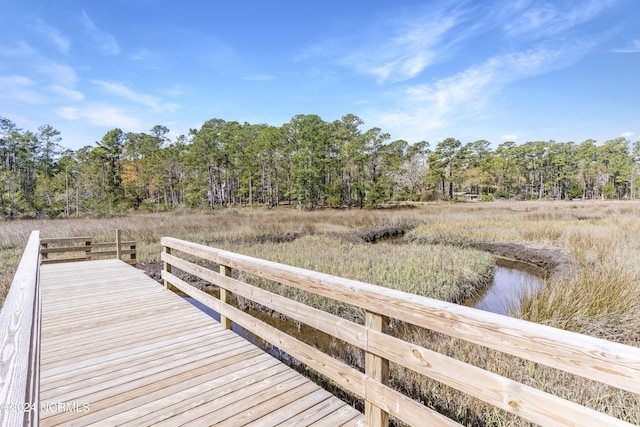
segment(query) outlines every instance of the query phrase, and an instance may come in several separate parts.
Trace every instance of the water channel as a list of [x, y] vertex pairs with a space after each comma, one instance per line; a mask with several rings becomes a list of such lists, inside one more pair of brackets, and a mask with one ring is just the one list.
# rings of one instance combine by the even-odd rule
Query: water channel
[[545, 277], [545, 272], [540, 268], [527, 263], [512, 260], [504, 258], [497, 258], [492, 282], [474, 296], [465, 300], [464, 305], [491, 312], [504, 315], [519, 311], [521, 298], [526, 295], [534, 294], [546, 286]]
[[[525, 295], [534, 293], [540, 290], [546, 285], [545, 278], [545, 272], [540, 268], [530, 264], [505, 258], [497, 257], [494, 269], [494, 276], [492, 282], [476, 294], [464, 301], [463, 305], [507, 316], [511, 312], [518, 312], [521, 298]], [[221, 316], [212, 309], [192, 298], [184, 298], [189, 302], [210, 316], [219, 321]], [[245, 336], [245, 332], [234, 324], [235, 332]]]

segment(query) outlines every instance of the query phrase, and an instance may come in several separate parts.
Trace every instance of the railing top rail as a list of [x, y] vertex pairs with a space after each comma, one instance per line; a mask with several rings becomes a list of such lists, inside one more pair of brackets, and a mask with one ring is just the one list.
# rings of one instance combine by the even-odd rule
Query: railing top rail
[[308, 291], [371, 311], [516, 356], [598, 381], [628, 391], [640, 393], [640, 348], [625, 345], [479, 310], [387, 288], [234, 253], [170, 237], [163, 237], [160, 242], [163, 246], [193, 255], [197, 257]]
[[44, 238], [40, 239], [40, 243], [42, 244], [57, 243], [66, 243], [83, 242], [92, 241], [92, 237], [63, 237], [59, 238]]
[[38, 374], [34, 372], [34, 357], [37, 357], [37, 349], [39, 342], [39, 336], [34, 337], [34, 331], [38, 336], [39, 327], [39, 295], [38, 288], [40, 259], [39, 254], [40, 246], [39, 231], [32, 231], [20, 263], [17, 269], [10, 289], [0, 313], [0, 347], [2, 351], [2, 359], [0, 363], [0, 403], [17, 406], [8, 411], [0, 411], [0, 425], [17, 425], [36, 424], [33, 418], [35, 411], [24, 411], [23, 408], [33, 408], [37, 411], [38, 398], [37, 393], [38, 381], [32, 377]]

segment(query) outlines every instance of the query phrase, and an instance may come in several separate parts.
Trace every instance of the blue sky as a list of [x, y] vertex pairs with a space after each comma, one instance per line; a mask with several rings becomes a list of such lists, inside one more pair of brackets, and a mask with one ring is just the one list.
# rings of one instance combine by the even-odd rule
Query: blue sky
[[640, 0], [607, 0], [359, 1], [294, 1], [118, 0], [90, 1], [68, 0], [0, 0], [0, 114], [27, 131], [47, 123], [61, 132], [63, 146], [75, 149], [99, 141], [108, 130], [118, 127], [127, 132], [148, 132], [156, 123], [169, 127], [172, 139], [214, 118], [280, 126], [297, 114], [317, 114], [329, 122], [351, 112], [365, 121], [364, 129], [376, 127], [408, 142], [429, 141], [432, 147], [448, 136], [468, 142], [486, 138], [496, 146], [507, 139], [522, 143], [533, 140], [580, 141], [590, 138], [603, 142], [623, 135], [634, 142], [640, 138]]

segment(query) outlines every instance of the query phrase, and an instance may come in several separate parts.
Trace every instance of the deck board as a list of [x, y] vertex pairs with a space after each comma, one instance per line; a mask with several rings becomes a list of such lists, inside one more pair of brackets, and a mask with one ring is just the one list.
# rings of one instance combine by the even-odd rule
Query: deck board
[[42, 312], [41, 376], [40, 396], [44, 409], [40, 414], [42, 426], [70, 424], [79, 425], [177, 425], [187, 423], [201, 425], [276, 425], [289, 421], [297, 425], [334, 425], [346, 422], [352, 425], [364, 425], [364, 417], [359, 412], [229, 330], [224, 330], [218, 322], [147, 276], [142, 272], [116, 259], [86, 262], [42, 265], [41, 272]]

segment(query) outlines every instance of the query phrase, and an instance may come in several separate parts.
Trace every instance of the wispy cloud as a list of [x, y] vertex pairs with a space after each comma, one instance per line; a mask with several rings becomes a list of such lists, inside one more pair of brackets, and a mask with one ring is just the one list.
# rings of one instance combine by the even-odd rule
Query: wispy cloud
[[505, 135], [501, 135], [500, 139], [510, 141], [514, 141], [517, 139], [517, 135], [511, 134], [507, 134]]
[[254, 75], [250, 76], [242, 77], [242, 80], [253, 81], [270, 81], [275, 79], [275, 76], [266, 74], [262, 74], [258, 75]]
[[53, 62], [41, 63], [36, 69], [42, 74], [49, 77], [55, 84], [66, 86], [71, 86], [75, 85], [78, 79], [74, 69], [70, 66]]
[[81, 92], [74, 89], [69, 88], [59, 85], [54, 84], [48, 87], [49, 90], [57, 95], [62, 97], [67, 100], [76, 101], [82, 101], [84, 98], [84, 94]]
[[624, 132], [620, 135], [623, 136], [621, 137], [628, 138], [634, 135], [636, 133], [632, 132]]
[[156, 97], [136, 92], [130, 89], [123, 84], [98, 80], [91, 80], [91, 83], [101, 88], [110, 94], [151, 108], [157, 110], [161, 110], [160, 100]]
[[23, 76], [17, 76], [0, 76], [0, 99], [15, 101], [28, 104], [42, 104], [46, 102], [46, 100], [35, 86], [35, 82], [28, 78]]
[[87, 122], [92, 125], [107, 127], [116, 127], [124, 129], [141, 129], [141, 124], [140, 120], [132, 116], [129, 112], [109, 106], [103, 105], [88, 105], [80, 109], [69, 107], [60, 108], [55, 111], [60, 117], [67, 120], [78, 121], [82, 120]]
[[617, 53], [636, 53], [640, 52], [640, 39], [635, 39], [629, 43], [625, 46], [621, 48], [614, 49], [613, 51]]
[[357, 73], [372, 76], [378, 84], [400, 82], [414, 78], [438, 61], [445, 52], [465, 37], [465, 29], [462, 24], [467, 21], [466, 11], [447, 5], [440, 7], [428, 7], [429, 11], [422, 10], [410, 16], [387, 18], [375, 21], [366, 26], [357, 34], [344, 37], [333, 37], [316, 44], [308, 46], [298, 52], [293, 59], [297, 61], [312, 60], [316, 58], [325, 58], [334, 64], [351, 68]]
[[564, 66], [574, 61], [588, 50], [588, 45], [574, 44], [554, 49], [543, 46], [536, 47], [520, 53], [511, 53], [492, 57], [483, 63], [469, 68], [453, 76], [441, 79], [431, 84], [416, 85], [405, 89], [403, 95], [399, 97], [396, 103], [403, 106], [404, 112], [381, 114], [379, 118], [384, 124], [394, 129], [415, 128], [413, 137], [422, 138], [429, 133], [445, 127], [454, 119], [468, 119], [480, 114], [484, 114], [493, 97], [507, 86], [519, 80], [541, 74]]
[[166, 102], [158, 97], [137, 92], [120, 83], [103, 81], [101, 80], [91, 80], [91, 82], [105, 91], [109, 94], [132, 102], [141, 105], [151, 108], [156, 112], [174, 112], [181, 107], [179, 104]]
[[60, 52], [67, 55], [70, 49], [71, 45], [70, 39], [63, 34], [56, 28], [47, 24], [39, 18], [33, 28], [35, 31], [45, 37], [46, 40], [54, 45], [58, 50]]
[[456, 19], [452, 17], [444, 17], [440, 18], [414, 22], [407, 28], [402, 30], [396, 35], [379, 46], [369, 46], [359, 50], [344, 59], [345, 63], [355, 68], [358, 72], [374, 76], [379, 83], [390, 81], [395, 82], [410, 79], [416, 76], [433, 63], [438, 53], [437, 47], [441, 46], [443, 36], [456, 25]]
[[36, 53], [35, 49], [32, 48], [27, 42], [23, 41], [19, 41], [13, 46], [0, 45], [0, 55], [10, 57], [27, 56]]
[[514, 16], [504, 25], [504, 29], [507, 34], [513, 36], [525, 36], [539, 38], [553, 36], [590, 21], [599, 15], [612, 4], [611, 0], [590, 0], [577, 3], [573, 2], [563, 3], [522, 2], [516, 3], [512, 10]]
[[102, 52], [107, 55], [116, 55], [120, 53], [120, 48], [114, 36], [111, 34], [100, 29], [88, 15], [84, 10], [81, 19], [84, 26], [85, 30], [89, 36]]
[[413, 129], [411, 137], [417, 140], [445, 128], [454, 122], [470, 122], [493, 115], [500, 108], [492, 102], [507, 87], [527, 78], [540, 75], [569, 66], [592, 50], [599, 42], [597, 37], [580, 30], [579, 26], [597, 18], [609, 5], [609, 1], [590, 1], [575, 7], [570, 1], [562, 7], [555, 3], [525, 1], [510, 3], [506, 11], [480, 6], [448, 15], [450, 19], [433, 32], [432, 42], [416, 47], [416, 51], [437, 52], [446, 52], [443, 46], [450, 46], [473, 37], [487, 35], [499, 39], [505, 36], [513, 39], [492, 54], [490, 50], [474, 52], [474, 56], [484, 53], [491, 56], [456, 73], [425, 84], [417, 84], [403, 88], [402, 92], [391, 96], [394, 100], [388, 104], [394, 111], [378, 114], [376, 119], [393, 130], [394, 134], [407, 135], [406, 129]]

